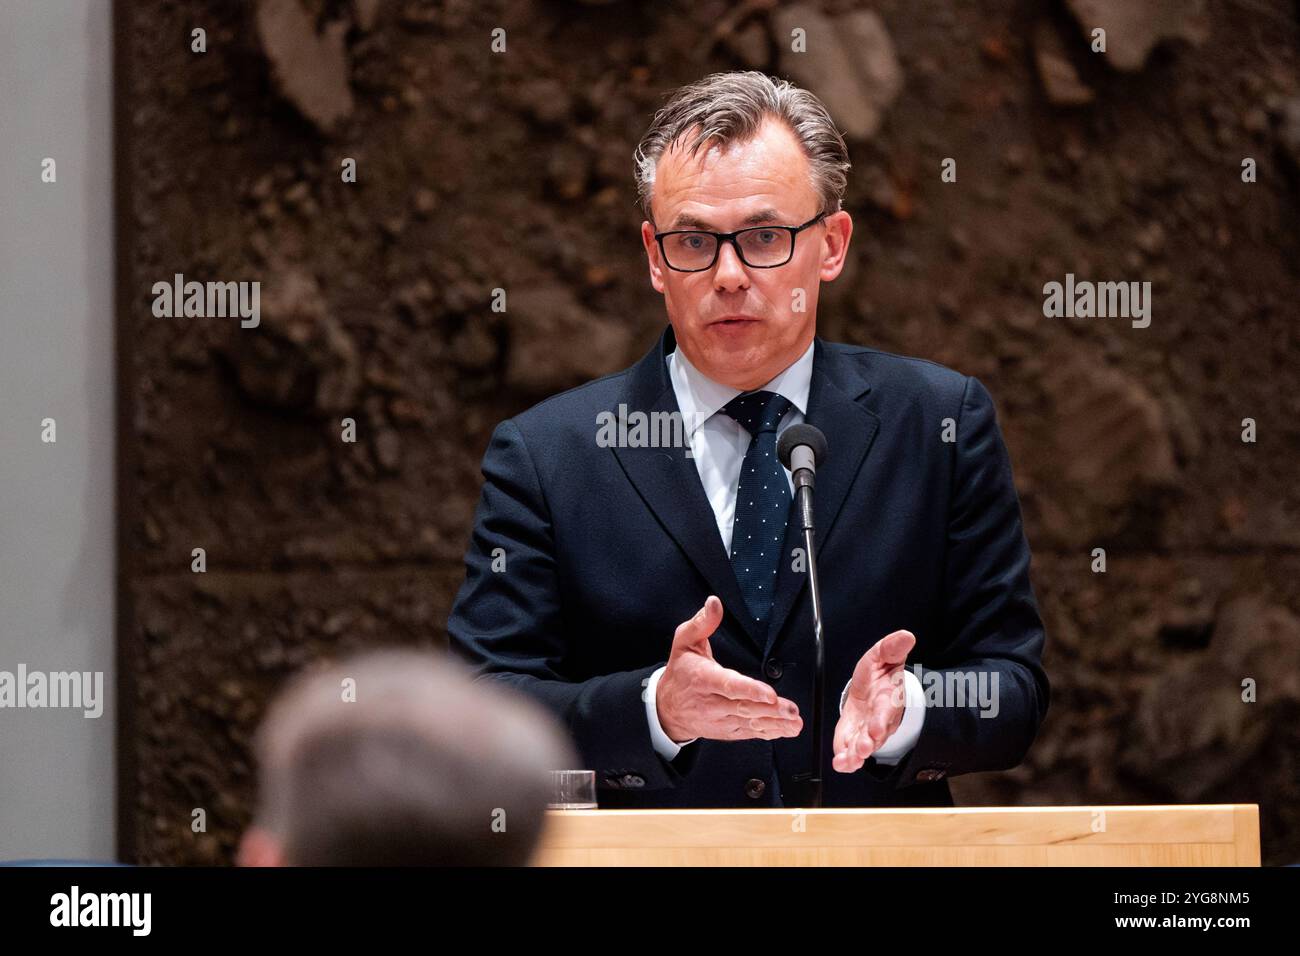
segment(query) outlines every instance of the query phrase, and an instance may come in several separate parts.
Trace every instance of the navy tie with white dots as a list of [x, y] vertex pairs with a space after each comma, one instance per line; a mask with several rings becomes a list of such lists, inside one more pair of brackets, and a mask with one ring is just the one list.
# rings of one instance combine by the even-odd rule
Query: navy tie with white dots
[[762, 390], [740, 394], [722, 409], [751, 433], [752, 439], [743, 461], [737, 491], [732, 537], [731, 559], [742, 594], [755, 620], [761, 624], [769, 615], [792, 498], [786, 474], [777, 454], [777, 427], [793, 403], [777, 393]]

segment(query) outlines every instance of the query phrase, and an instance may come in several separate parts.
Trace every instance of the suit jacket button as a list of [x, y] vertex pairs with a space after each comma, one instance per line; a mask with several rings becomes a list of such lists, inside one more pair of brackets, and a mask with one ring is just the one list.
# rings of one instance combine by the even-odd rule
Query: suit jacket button
[[622, 779], [623, 786], [630, 788], [639, 788], [644, 786], [645, 782], [643, 777], [633, 774], [627, 774]]
[[779, 679], [783, 673], [781, 662], [773, 658], [766, 661], [764, 668], [765, 675], [774, 680]]
[[931, 782], [941, 779], [944, 775], [945, 771], [927, 768], [918, 772], [916, 776], [917, 781], [922, 782]]
[[766, 782], [758, 778], [751, 778], [746, 783], [745, 788], [745, 792], [748, 797], [756, 800], [761, 798], [766, 789]]

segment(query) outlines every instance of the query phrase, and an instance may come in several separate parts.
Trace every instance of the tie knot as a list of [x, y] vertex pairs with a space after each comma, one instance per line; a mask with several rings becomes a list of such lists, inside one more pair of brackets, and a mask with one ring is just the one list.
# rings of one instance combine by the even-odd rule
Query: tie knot
[[793, 404], [787, 399], [775, 392], [760, 390], [739, 394], [724, 406], [723, 411], [742, 425], [754, 436], [762, 432], [775, 432], [778, 424]]

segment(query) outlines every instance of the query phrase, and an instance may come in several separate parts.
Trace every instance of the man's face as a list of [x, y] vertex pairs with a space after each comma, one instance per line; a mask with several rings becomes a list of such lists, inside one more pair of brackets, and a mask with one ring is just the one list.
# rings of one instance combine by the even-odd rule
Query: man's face
[[685, 228], [727, 233], [756, 225], [800, 226], [821, 211], [810, 177], [810, 165], [792, 132], [781, 122], [768, 119], [750, 141], [731, 144], [725, 151], [711, 145], [690, 158], [684, 147], [689, 135], [664, 152], [657, 165], [651, 206], [655, 224], [642, 222], [642, 239], [648, 255], [652, 286], [664, 295], [667, 312], [679, 346], [693, 365], [713, 380], [744, 390], [760, 387], [801, 356], [814, 337], [819, 283], [836, 279], [842, 268], [852, 228], [850, 216], [841, 210], [796, 235], [792, 260], [776, 268], [754, 268], [741, 261], [732, 243], [721, 243], [715, 265], [701, 272], [679, 272], [666, 266], [654, 234]]

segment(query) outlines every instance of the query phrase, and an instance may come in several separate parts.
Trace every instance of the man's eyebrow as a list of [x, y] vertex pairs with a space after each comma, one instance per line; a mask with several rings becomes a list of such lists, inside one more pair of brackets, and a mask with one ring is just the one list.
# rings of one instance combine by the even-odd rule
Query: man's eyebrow
[[[719, 231], [714, 225], [690, 213], [682, 213], [677, 216], [667, 231], [686, 229], [699, 229], [709, 231]], [[777, 221], [780, 217], [776, 210], [771, 208], [766, 208], [757, 211], [746, 217], [742, 222], [742, 226], [767, 223]]]

